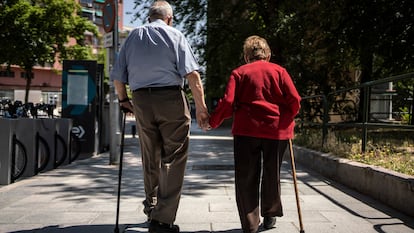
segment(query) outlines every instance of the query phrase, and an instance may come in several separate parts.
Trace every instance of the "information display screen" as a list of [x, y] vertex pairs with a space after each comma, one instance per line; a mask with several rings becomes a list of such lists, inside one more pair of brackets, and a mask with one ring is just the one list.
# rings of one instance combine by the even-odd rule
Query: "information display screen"
[[68, 82], [67, 89], [67, 104], [70, 105], [88, 105], [88, 75], [87, 71], [84, 73], [79, 72], [75, 73], [68, 73], [68, 77], [67, 82]]

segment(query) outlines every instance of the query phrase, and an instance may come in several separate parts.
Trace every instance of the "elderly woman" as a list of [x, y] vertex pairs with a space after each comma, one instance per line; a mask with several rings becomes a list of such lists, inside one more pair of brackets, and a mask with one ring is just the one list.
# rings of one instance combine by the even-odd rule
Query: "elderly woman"
[[300, 97], [291, 78], [285, 68], [270, 61], [271, 52], [266, 40], [258, 36], [250, 36], [245, 40], [243, 48], [245, 64], [233, 70], [228, 81], [224, 96], [218, 103], [217, 107], [211, 115], [209, 122], [212, 128], [217, 128], [225, 119], [233, 117], [232, 133], [234, 138], [235, 186], [236, 200], [242, 228], [244, 233], [257, 233], [260, 225], [260, 215], [264, 217], [262, 226], [266, 229], [272, 228], [276, 222], [276, 216], [281, 217], [283, 213], [280, 195], [281, 191], [280, 184], [280, 170], [283, 157], [288, 148], [288, 140], [292, 138], [294, 133], [294, 119], [300, 108]]

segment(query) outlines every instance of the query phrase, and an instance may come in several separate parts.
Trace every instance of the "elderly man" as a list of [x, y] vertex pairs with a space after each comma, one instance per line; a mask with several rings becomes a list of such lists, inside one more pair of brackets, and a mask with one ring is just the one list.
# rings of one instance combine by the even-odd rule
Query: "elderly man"
[[[149, 9], [149, 23], [134, 29], [127, 38], [122, 47], [115, 65], [111, 73], [111, 77], [117, 92], [121, 108], [135, 112], [142, 157], [145, 190], [144, 211], [150, 220], [149, 232], [179, 232], [179, 227], [173, 224], [175, 220], [180, 198], [187, 159], [191, 118], [187, 99], [183, 89], [185, 79], [187, 80], [193, 96], [196, 108], [196, 117], [199, 127], [207, 130], [209, 115], [205, 102], [203, 86], [198, 72], [199, 66], [188, 42], [183, 34], [172, 26], [173, 10], [167, 1], [155, 1]], [[132, 104], [127, 94], [127, 83], [132, 91]]]

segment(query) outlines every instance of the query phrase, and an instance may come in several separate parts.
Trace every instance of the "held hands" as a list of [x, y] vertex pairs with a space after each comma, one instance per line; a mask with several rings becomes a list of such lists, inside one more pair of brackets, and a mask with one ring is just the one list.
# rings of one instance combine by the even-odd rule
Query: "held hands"
[[196, 112], [196, 117], [198, 125], [202, 130], [206, 131], [211, 129], [211, 126], [209, 124], [209, 120], [210, 116], [208, 112], [206, 111], [202, 111], [200, 112]]

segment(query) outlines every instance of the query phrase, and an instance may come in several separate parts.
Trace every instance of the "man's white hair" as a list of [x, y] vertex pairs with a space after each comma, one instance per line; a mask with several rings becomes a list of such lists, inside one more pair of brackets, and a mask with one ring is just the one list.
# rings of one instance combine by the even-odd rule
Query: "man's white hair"
[[149, 16], [151, 20], [151, 21], [157, 19], [164, 19], [169, 16], [173, 17], [173, 11], [171, 6], [167, 1], [159, 0], [157, 1], [155, 1], [151, 6], [149, 10]]

